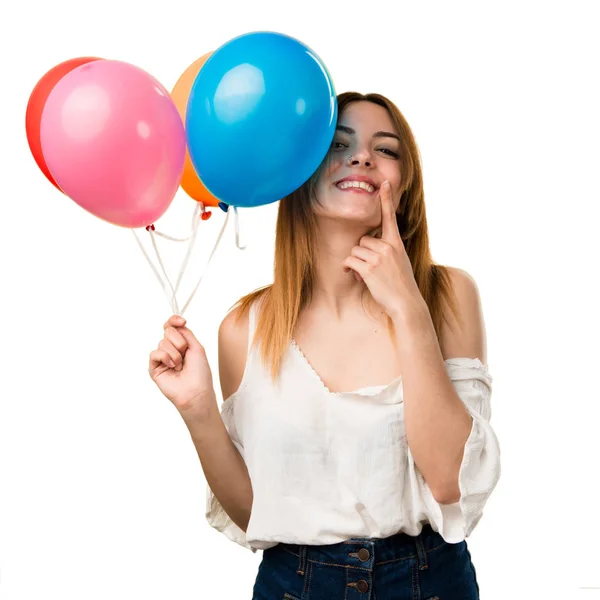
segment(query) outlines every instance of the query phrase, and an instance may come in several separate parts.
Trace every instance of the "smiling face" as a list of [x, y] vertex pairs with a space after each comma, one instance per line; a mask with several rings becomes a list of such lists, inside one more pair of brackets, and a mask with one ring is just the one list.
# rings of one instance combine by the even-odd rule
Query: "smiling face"
[[381, 206], [378, 192], [381, 185], [386, 179], [390, 182], [395, 209], [399, 204], [401, 179], [399, 157], [400, 143], [389, 114], [385, 108], [368, 101], [351, 102], [340, 116], [333, 142], [318, 179], [315, 191], [318, 202], [314, 208], [316, 216], [351, 220], [368, 228], [375, 228], [381, 224]]

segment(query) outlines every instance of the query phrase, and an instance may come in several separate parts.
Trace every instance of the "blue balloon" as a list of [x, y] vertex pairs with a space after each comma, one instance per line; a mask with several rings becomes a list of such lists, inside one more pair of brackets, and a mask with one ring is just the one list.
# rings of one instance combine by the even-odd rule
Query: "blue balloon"
[[329, 73], [317, 55], [309, 48], [294, 38], [274, 32], [256, 32], [237, 37], [217, 49], [201, 68], [191, 88], [186, 111], [186, 131], [189, 155], [198, 176], [209, 191], [222, 202], [239, 207], [259, 206], [279, 200], [305, 183], [321, 164], [331, 146], [337, 119], [337, 99]]

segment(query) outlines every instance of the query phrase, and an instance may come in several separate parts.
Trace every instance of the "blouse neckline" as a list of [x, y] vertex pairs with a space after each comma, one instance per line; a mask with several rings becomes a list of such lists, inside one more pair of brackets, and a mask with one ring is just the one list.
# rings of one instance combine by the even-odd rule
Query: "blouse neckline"
[[[291, 338], [290, 345], [303, 364], [311, 374], [326, 395], [334, 397], [352, 395], [371, 396], [379, 394], [396, 384], [402, 382], [402, 375], [400, 375], [387, 384], [365, 386], [352, 391], [339, 391], [335, 392], [330, 390], [305, 355], [295, 340]], [[367, 390], [373, 390], [369, 393]]]

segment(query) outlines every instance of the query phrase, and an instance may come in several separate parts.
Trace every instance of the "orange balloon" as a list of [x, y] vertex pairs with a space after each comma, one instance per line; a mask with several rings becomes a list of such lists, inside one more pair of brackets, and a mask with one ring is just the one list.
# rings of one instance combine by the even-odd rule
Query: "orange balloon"
[[[209, 52], [192, 63], [179, 78], [171, 92], [171, 96], [179, 112], [184, 125], [186, 121], [186, 113], [189, 96], [192, 86], [200, 70], [206, 61], [213, 53]], [[181, 186], [188, 195], [194, 200], [203, 202], [204, 206], [218, 206], [219, 200], [213, 196], [203, 184], [197, 174], [190, 159], [189, 152], [186, 147], [183, 175], [181, 182]]]

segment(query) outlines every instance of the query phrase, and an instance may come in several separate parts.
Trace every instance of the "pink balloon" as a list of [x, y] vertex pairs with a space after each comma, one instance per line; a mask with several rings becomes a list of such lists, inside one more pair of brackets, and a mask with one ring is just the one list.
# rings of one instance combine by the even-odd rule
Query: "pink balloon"
[[166, 212], [178, 189], [183, 173], [186, 144], [185, 129], [178, 111], [167, 90], [152, 76], [138, 67], [121, 61], [105, 60], [91, 62], [76, 68], [63, 77], [48, 96], [42, 115], [40, 129], [42, 151], [50, 172], [64, 193], [82, 207], [96, 216], [116, 225], [133, 228], [150, 225]]

